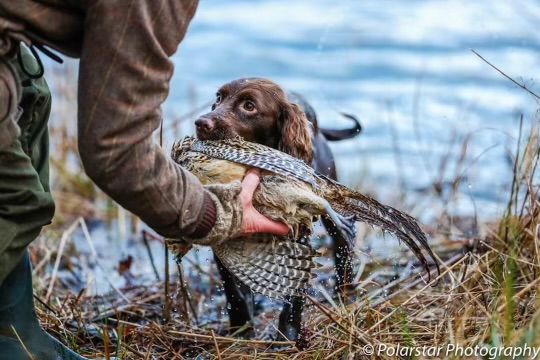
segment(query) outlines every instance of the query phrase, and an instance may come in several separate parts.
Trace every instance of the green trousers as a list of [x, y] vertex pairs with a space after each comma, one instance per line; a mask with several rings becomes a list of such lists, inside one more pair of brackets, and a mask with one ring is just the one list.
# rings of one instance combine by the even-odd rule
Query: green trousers
[[[49, 181], [49, 145], [47, 125], [51, 107], [51, 94], [45, 79], [32, 79], [23, 73], [16, 59], [12, 59], [12, 63], [17, 70], [23, 90], [21, 101], [19, 105], [23, 112], [17, 123], [22, 131], [20, 137], [6, 150], [0, 150], [0, 284], [13, 269], [23, 255], [27, 247], [39, 234], [43, 226], [49, 224], [54, 214], [54, 203], [50, 192]], [[38, 64], [27, 49], [21, 46], [23, 64], [29, 73], [38, 73]]]

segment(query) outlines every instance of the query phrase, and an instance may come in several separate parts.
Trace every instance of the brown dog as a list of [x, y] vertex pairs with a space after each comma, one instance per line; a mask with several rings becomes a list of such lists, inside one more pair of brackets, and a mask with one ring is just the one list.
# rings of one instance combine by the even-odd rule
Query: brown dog
[[[303, 97], [295, 93], [291, 93], [288, 98], [282, 88], [269, 80], [257, 78], [249, 78], [233, 81], [222, 86], [218, 91], [211, 112], [202, 116], [195, 122], [197, 137], [202, 140], [219, 140], [240, 136], [245, 140], [265, 145], [282, 151], [302, 160], [319, 172], [336, 180], [336, 170], [333, 156], [326, 140], [340, 140], [355, 137], [361, 130], [361, 126], [354, 116], [343, 114], [355, 122], [353, 129], [337, 130], [319, 129], [315, 112]], [[216, 258], [217, 264], [224, 283], [226, 297], [229, 304], [228, 309], [231, 327], [238, 328], [252, 320], [253, 315], [247, 302], [251, 297], [248, 291], [241, 291], [232, 275]], [[329, 219], [323, 218], [323, 223], [334, 241], [334, 253], [336, 269], [336, 284], [338, 288], [347, 283], [350, 272], [350, 257], [346, 240]], [[279, 320], [279, 331], [290, 340], [295, 340], [299, 334], [304, 298], [293, 298], [285, 304]]]

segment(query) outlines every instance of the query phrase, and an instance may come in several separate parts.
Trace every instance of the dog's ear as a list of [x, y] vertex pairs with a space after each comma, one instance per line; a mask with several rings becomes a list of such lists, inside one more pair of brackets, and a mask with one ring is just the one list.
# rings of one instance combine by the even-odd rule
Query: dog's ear
[[279, 123], [280, 129], [280, 139], [278, 149], [294, 157], [301, 159], [307, 164], [311, 164], [313, 153], [310, 124], [302, 110], [296, 104], [287, 102], [282, 108]]

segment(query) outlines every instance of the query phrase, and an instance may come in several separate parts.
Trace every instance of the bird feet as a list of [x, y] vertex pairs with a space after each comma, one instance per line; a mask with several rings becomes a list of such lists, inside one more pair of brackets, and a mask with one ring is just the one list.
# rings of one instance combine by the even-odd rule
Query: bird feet
[[356, 236], [355, 220], [354, 216], [344, 216], [339, 214], [332, 209], [328, 202], [325, 206], [326, 213], [334, 223], [343, 237], [346, 241], [350, 250], [352, 250], [354, 247]]

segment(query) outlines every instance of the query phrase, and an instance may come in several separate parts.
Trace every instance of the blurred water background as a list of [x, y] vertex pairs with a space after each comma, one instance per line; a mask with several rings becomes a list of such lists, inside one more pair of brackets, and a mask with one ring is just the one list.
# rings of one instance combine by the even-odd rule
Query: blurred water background
[[[185, 39], [174, 59], [176, 67], [166, 114], [183, 113], [195, 96], [199, 103], [211, 99], [219, 86], [233, 79], [249, 76], [269, 77], [287, 88], [304, 94], [317, 110], [321, 127], [344, 127], [350, 124], [338, 115], [339, 110], [355, 114], [361, 119], [365, 131], [356, 139], [332, 144], [341, 180], [350, 185], [365, 182], [375, 184], [376, 191], [391, 191], [403, 183], [411, 190], [426, 189], [439, 175], [440, 160], [449, 150], [459, 156], [459, 144], [469, 133], [472, 137], [467, 150], [461, 192], [465, 199], [459, 205], [459, 212], [469, 214], [475, 210], [470, 201], [476, 201], [479, 216], [486, 218], [497, 214], [505, 197], [511, 170], [507, 161], [508, 148], [515, 148], [520, 114], [530, 122], [539, 107], [532, 97], [495, 71], [469, 50], [475, 50], [510, 76], [534, 90], [540, 90], [538, 81], [540, 34], [536, 30], [540, 13], [540, 2], [533, 0], [516, 2], [504, 1], [353, 1], [226, 1], [202, 1]], [[451, 166], [445, 176], [454, 176]], [[451, 148], [452, 141], [459, 142]]]
[[[343, 183], [369, 190], [383, 201], [404, 193], [408, 209], [427, 223], [436, 212], [433, 203], [417, 200], [438, 182], [443, 193], [456, 177], [460, 179], [456, 198], [446, 211], [489, 219], [501, 214], [504, 209], [512, 174], [510, 154], [515, 149], [521, 115], [526, 128], [538, 118], [538, 104], [533, 97], [513, 84], [471, 52], [475, 50], [507, 74], [537, 93], [540, 89], [538, 82], [540, 36], [537, 26], [540, 15], [540, 0], [522, 0], [518, 2], [482, 0], [420, 1], [390, 1], [256, 0], [203, 0], [177, 53], [173, 57], [175, 68], [170, 95], [164, 105], [164, 141], [170, 146], [177, 137], [193, 133], [193, 121], [201, 111], [187, 117], [182, 116], [213, 100], [216, 90], [224, 83], [240, 77], [257, 76], [270, 78], [286, 88], [304, 94], [317, 111], [320, 126], [330, 128], [350, 127], [350, 122], [338, 116], [341, 111], [358, 115], [364, 130], [356, 139], [331, 144], [335, 154], [340, 178]], [[55, 102], [51, 120], [53, 126], [65, 113], [65, 102]], [[59, 66], [46, 61], [47, 73], [58, 71]], [[67, 66], [76, 67], [76, 61], [70, 59]], [[50, 80], [53, 89], [58, 90], [58, 84]], [[98, 229], [99, 238], [107, 230]]]

